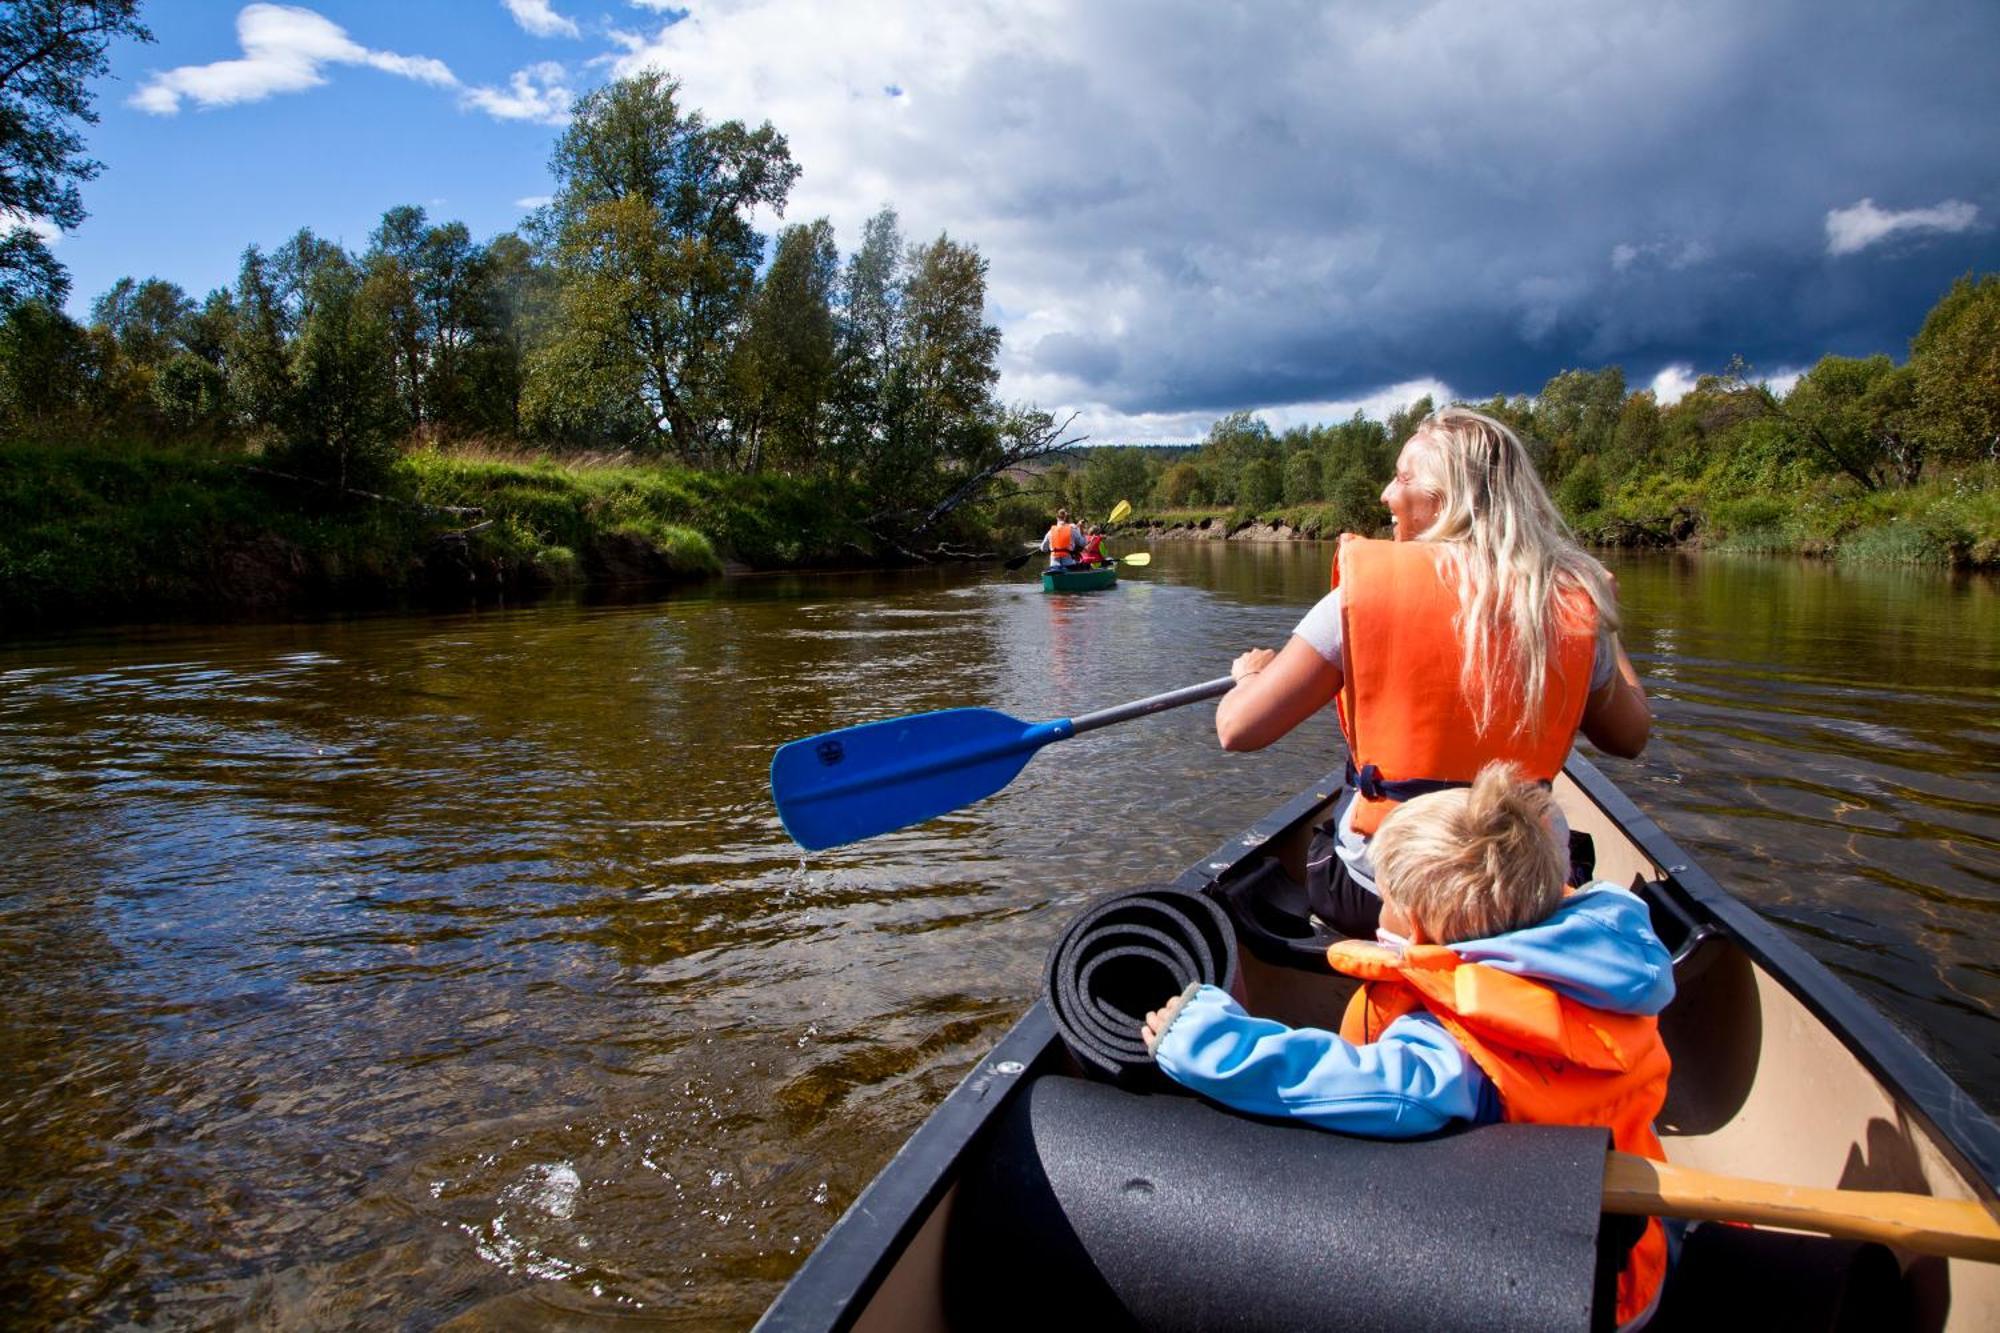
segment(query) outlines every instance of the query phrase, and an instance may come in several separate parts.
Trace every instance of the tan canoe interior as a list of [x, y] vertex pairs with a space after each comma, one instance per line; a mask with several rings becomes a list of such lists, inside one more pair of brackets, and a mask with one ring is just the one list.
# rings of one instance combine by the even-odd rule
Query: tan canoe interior
[[[1725, 936], [1703, 939], [1677, 968], [1678, 997], [1661, 1022], [1676, 1064], [1669, 1099], [1659, 1127], [1670, 1161], [1704, 1170], [1794, 1185], [1908, 1192], [1958, 1200], [1979, 1197], [1933, 1139], [1899, 1109], [1894, 1098], [1852, 1053], [1791, 994]], [[865, 1331], [942, 1328], [945, 1324], [941, 1282], [944, 1237], [953, 1195], [947, 1192], [854, 1327]], [[1990, 1330], [2000, 1326], [2000, 1265], [1902, 1254], [1918, 1306], [1918, 1327], [1928, 1330]], [[1347, 997], [1347, 982], [1264, 965], [1245, 953], [1242, 960], [1249, 1008], [1289, 1023], [1336, 1027]], [[1571, 825], [1595, 838], [1598, 878], [1628, 885], [1664, 873], [1565, 774], [1555, 789]], [[1309, 819], [1268, 848], [1302, 881]]]

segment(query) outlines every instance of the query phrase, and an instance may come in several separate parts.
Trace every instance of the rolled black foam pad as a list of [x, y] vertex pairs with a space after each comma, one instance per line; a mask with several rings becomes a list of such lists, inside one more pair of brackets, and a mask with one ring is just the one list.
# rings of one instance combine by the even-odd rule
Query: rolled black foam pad
[[1067, 926], [1050, 953], [1043, 986], [1062, 1041], [1088, 1074], [1134, 1085], [1163, 1083], [1138, 1033], [1146, 1015], [1195, 981], [1230, 988], [1236, 983], [1237, 955], [1234, 934], [1223, 908], [1197, 892], [1159, 884], [1121, 891], [1095, 901]]
[[1372, 1141], [1234, 1115], [1190, 1096], [1138, 1094], [1083, 1080], [1043, 1075], [1015, 1099], [984, 1148], [963, 1165], [946, 1241], [946, 1284], [954, 1328], [1212, 1330], [1337, 1328], [1350, 1331], [1431, 1329], [1582, 1330], [1589, 1328], [1607, 1134], [1596, 1128], [1498, 1125], [1416, 1142]]

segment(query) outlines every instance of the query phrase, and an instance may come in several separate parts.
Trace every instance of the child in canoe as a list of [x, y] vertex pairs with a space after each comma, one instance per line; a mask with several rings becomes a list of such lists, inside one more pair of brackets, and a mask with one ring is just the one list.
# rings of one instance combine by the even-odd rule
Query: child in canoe
[[[1362, 981], [1337, 1034], [1254, 1018], [1215, 986], [1193, 988], [1148, 1015], [1142, 1034], [1160, 1067], [1176, 1081], [1224, 1105], [1254, 1114], [1289, 1117], [1352, 1134], [1396, 1139], [1496, 1121], [1604, 1125], [1618, 1150], [1664, 1159], [1651, 1125], [1665, 1098], [1670, 1063], [1655, 1018], [1673, 996], [1672, 960], [1650, 927], [1647, 909], [1634, 894], [1602, 882], [1566, 895], [1567, 853], [1554, 834], [1555, 802], [1540, 784], [1518, 781], [1509, 765], [1489, 764], [1471, 786], [1412, 798], [1387, 815], [1372, 843], [1383, 907], [1377, 943], [1345, 940], [1328, 949], [1331, 966]], [[1617, 1321], [1627, 1327], [1651, 1312], [1667, 1267], [1664, 1232], [1653, 1219], [1625, 1263], [1618, 1285]]]
[[1104, 530], [1101, 524], [1092, 524], [1084, 542], [1081, 564], [1086, 567], [1095, 568], [1103, 565], [1107, 558], [1102, 549], [1104, 537]]

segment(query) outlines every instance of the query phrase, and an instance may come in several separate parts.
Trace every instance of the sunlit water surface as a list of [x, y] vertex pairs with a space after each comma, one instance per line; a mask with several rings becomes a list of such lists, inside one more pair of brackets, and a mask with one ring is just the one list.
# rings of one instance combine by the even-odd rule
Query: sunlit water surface
[[[1328, 717], [1252, 757], [1218, 752], [1207, 705], [1135, 722], [1045, 751], [1000, 797], [920, 828], [808, 858], [786, 841], [767, 796], [771, 748], [813, 731], [911, 711], [980, 703], [1030, 720], [1064, 716], [1219, 675], [1241, 647], [1278, 643], [1325, 583], [1330, 547], [1167, 544], [1111, 593], [1054, 598], [1001, 571], [746, 579], [666, 602], [88, 636], [0, 649], [0, 1304], [11, 1321], [243, 1326], [381, 1323], [747, 1324], [897, 1145], [1034, 995], [1044, 950], [1091, 892], [1169, 876], [1337, 762]], [[1630, 643], [1660, 720], [1644, 760], [1602, 766], [1718, 876], [1881, 1006], [1989, 1107], [2000, 1105], [2000, 596], [1991, 582], [1782, 562], [1619, 559]]]

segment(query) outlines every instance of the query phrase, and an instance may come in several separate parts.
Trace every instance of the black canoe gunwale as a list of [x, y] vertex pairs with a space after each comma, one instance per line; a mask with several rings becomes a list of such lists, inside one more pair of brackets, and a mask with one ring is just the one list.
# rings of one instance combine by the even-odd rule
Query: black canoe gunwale
[[[1648, 858], [1663, 876], [1648, 887], [1701, 927], [1722, 934], [1796, 999], [1914, 1116], [1990, 1208], [2000, 1204], [2000, 1127], [1900, 1030], [1809, 953], [1726, 891], [1584, 756], [1573, 752], [1565, 768], [1571, 780]], [[842, 1333], [853, 1326], [915, 1235], [952, 1185], [959, 1160], [970, 1144], [1033, 1076], [1056, 1063], [1060, 1048], [1046, 1003], [1038, 999], [910, 1137], [837, 1221], [755, 1326], [761, 1331], [814, 1330]], [[1183, 871], [1174, 884], [1199, 890], [1225, 877], [1326, 805], [1341, 788], [1338, 769]]]

